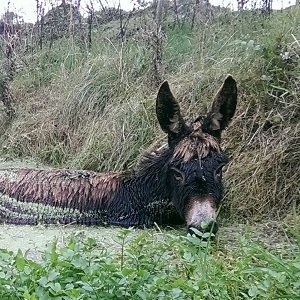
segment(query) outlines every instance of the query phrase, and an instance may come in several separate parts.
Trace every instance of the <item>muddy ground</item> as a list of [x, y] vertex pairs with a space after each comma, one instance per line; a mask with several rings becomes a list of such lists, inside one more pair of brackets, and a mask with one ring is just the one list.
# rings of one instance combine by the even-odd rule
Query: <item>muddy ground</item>
[[[41, 225], [33, 226], [7, 225], [0, 225], [0, 248], [11, 250], [15, 252], [19, 249], [27, 253], [27, 257], [38, 261], [41, 257], [41, 253], [55, 240], [59, 245], [63, 245], [70, 236], [78, 236], [83, 239], [92, 238], [96, 240], [99, 247], [115, 251], [119, 249], [120, 245], [120, 241], [116, 237], [121, 233], [122, 229], [115, 227], [91, 227], [72, 225], [67, 226], [53, 225], [45, 227]], [[250, 242], [257, 241], [264, 243], [270, 249], [278, 251], [281, 253], [289, 253], [292, 251], [297, 251], [293, 237], [288, 231], [284, 229], [285, 225], [274, 222], [267, 222], [269, 223], [250, 225], [240, 224], [236, 224], [228, 226], [223, 226], [219, 231], [215, 243], [224, 250], [232, 252], [239, 248], [241, 238], [244, 237]], [[176, 229], [163, 229], [159, 231], [155, 229], [148, 230], [151, 234], [162, 233], [178, 235], [185, 235], [184, 227]], [[127, 238], [132, 239], [143, 231], [140, 229], [133, 229], [130, 233]]]

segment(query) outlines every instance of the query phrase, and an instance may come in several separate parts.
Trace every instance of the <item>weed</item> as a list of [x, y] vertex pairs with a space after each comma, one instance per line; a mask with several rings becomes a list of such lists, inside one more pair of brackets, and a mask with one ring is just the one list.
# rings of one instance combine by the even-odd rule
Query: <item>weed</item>
[[120, 245], [114, 250], [98, 245], [95, 239], [89, 238], [70, 237], [60, 248], [55, 241], [43, 252], [41, 261], [34, 261], [26, 257], [26, 253], [19, 251], [15, 254], [6, 250], [0, 250], [0, 293], [1, 299], [146, 299], [296, 299], [300, 291], [299, 281], [300, 277], [299, 242], [295, 246], [294, 251], [287, 256], [283, 256], [278, 252], [271, 251], [262, 243], [251, 241], [246, 235], [241, 235], [236, 249], [226, 254], [218, 243], [204, 242], [198, 238], [191, 236], [184, 237], [165, 232], [146, 231], [136, 235], [129, 229], [123, 229], [116, 238], [116, 242]]

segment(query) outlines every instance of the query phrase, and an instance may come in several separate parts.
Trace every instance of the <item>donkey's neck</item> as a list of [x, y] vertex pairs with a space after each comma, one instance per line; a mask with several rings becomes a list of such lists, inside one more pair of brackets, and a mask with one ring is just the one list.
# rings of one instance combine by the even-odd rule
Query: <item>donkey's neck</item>
[[167, 184], [168, 170], [167, 165], [170, 158], [169, 149], [164, 150], [159, 152], [155, 152], [145, 155], [142, 159], [133, 173], [132, 178], [135, 182], [137, 184], [137, 188], [142, 187], [146, 195], [145, 199], [149, 202], [149, 194], [156, 199], [166, 199], [169, 193], [167, 188]]
[[167, 169], [166, 165], [169, 158], [169, 154], [167, 150], [164, 151], [159, 153], [152, 153], [145, 156], [143, 158], [135, 170], [131, 173], [126, 175], [121, 179], [120, 188], [113, 198], [110, 206], [114, 210], [109, 214], [114, 217], [112, 218], [109, 223], [124, 226], [153, 225], [153, 222], [162, 223], [162, 215], [166, 218], [165, 214], [169, 203], [169, 192], [167, 188]]

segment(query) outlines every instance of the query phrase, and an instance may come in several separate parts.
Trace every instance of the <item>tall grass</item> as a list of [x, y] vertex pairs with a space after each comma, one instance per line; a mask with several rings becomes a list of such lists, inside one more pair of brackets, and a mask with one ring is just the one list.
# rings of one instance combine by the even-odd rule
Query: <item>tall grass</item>
[[[233, 13], [221, 13], [212, 22], [200, 25], [191, 31], [189, 26], [170, 28], [165, 30], [164, 56], [165, 74], [180, 102], [183, 112], [191, 119], [205, 113], [211, 102], [212, 97], [226, 74], [230, 73], [238, 80], [239, 94], [239, 104], [236, 117], [222, 141], [233, 159], [226, 174], [227, 190], [224, 207], [231, 217], [260, 219], [267, 216], [281, 215], [299, 206], [300, 191], [297, 165], [299, 161], [299, 46], [299, 7], [281, 12], [277, 12], [266, 18], [253, 12]], [[16, 100], [16, 117], [10, 125], [3, 123], [1, 138], [1, 152], [6, 158], [31, 157], [48, 165], [98, 170], [122, 170], [134, 166], [141, 152], [165, 141], [155, 119], [154, 108], [156, 89], [153, 84], [152, 49], [147, 38], [137, 35], [124, 44], [96, 31], [92, 48], [89, 52], [67, 39], [57, 40], [50, 50], [37, 51], [22, 58], [26, 63], [19, 71], [12, 85], [13, 92]], [[288, 59], [282, 59], [285, 52], [289, 53]]]

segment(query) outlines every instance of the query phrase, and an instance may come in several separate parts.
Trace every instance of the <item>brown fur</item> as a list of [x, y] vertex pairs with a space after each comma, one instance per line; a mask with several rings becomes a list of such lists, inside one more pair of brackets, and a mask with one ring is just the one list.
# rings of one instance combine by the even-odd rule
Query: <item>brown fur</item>
[[173, 160], [176, 159], [181, 159], [185, 162], [189, 161], [197, 157], [201, 159], [206, 157], [210, 151], [216, 151], [220, 152], [221, 150], [220, 146], [216, 139], [210, 135], [203, 132], [201, 126], [193, 131], [190, 135], [186, 137], [181, 141], [178, 144], [175, 148], [173, 156]]
[[114, 193], [118, 188], [123, 177], [121, 173], [110, 173], [102, 174], [84, 171], [77, 173], [66, 170], [49, 170], [27, 169], [22, 169], [18, 170], [7, 170], [0, 172], [0, 192], [21, 200], [27, 202], [48, 204], [54, 206], [65, 207], [83, 210], [95, 209], [101, 206], [102, 202], [107, 201], [112, 197]]

